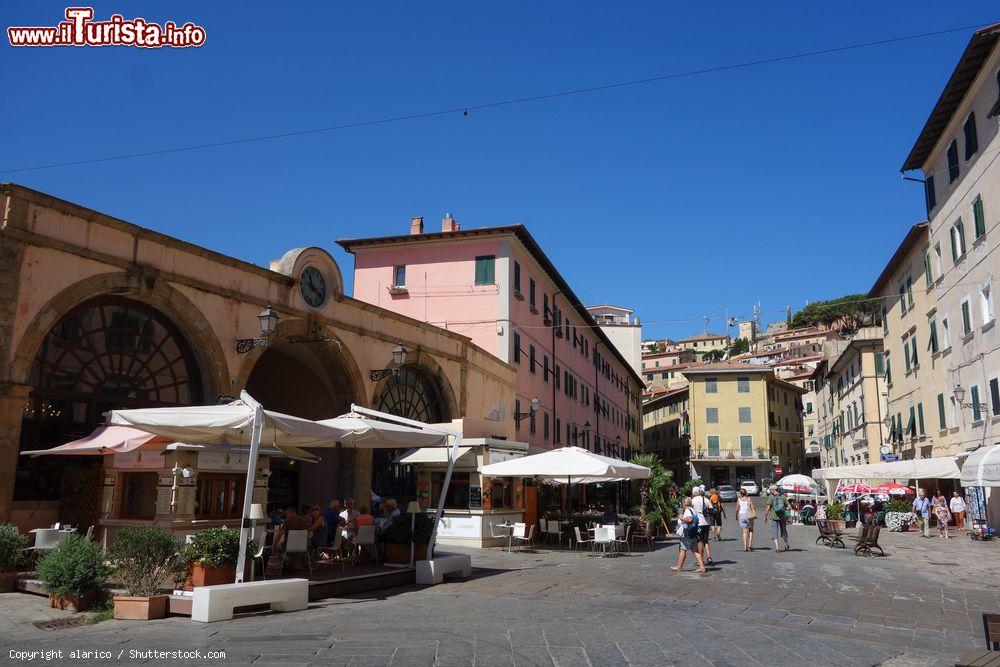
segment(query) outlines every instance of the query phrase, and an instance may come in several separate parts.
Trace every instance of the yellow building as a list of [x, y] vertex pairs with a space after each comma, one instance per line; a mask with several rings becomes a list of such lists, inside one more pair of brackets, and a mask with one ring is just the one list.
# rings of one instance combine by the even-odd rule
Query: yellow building
[[776, 478], [803, 469], [802, 397], [806, 390], [776, 378], [772, 370], [765, 366], [733, 361], [690, 367], [685, 373], [689, 381], [691, 438], [691, 462], [697, 475], [707, 483], [714, 485], [729, 483], [735, 485], [744, 480], [760, 481], [764, 477]]
[[701, 354], [714, 350], [726, 351], [730, 347], [731, 341], [729, 334], [724, 334], [702, 333], [681, 340], [677, 342], [677, 346], [682, 349], [691, 350]]
[[644, 403], [643, 408], [643, 453], [654, 453], [658, 455], [666, 468], [674, 472], [674, 480], [678, 482], [686, 481], [689, 476], [686, 462], [690, 459], [689, 389], [685, 388], [667, 391]]

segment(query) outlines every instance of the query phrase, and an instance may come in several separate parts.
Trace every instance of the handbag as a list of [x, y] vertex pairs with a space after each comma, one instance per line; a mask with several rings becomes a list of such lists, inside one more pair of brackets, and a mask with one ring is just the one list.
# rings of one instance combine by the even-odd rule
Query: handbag
[[750, 519], [755, 519], [757, 516], [755, 506], [751, 501], [748, 508], [747, 517]]
[[691, 510], [692, 521], [684, 523], [684, 532], [683, 536], [689, 539], [697, 538], [699, 529], [697, 515]]

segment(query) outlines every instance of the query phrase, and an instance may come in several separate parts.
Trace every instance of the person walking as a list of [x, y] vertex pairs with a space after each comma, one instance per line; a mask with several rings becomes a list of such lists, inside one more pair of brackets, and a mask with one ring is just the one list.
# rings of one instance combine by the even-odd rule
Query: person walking
[[711, 525], [708, 515], [711, 507], [710, 501], [705, 498], [705, 490], [703, 486], [699, 486], [692, 489], [692, 498], [691, 502], [693, 511], [697, 514], [698, 518], [699, 531], [698, 536], [698, 551], [705, 565], [713, 565], [709, 541]]
[[931, 505], [929, 499], [927, 498], [923, 489], [918, 490], [918, 497], [913, 501], [912, 505], [914, 513], [919, 517], [922, 523], [922, 537], [926, 538], [930, 538], [930, 526], [929, 528]]
[[956, 530], [960, 532], [964, 531], [964, 521], [966, 510], [966, 504], [963, 498], [958, 491], [953, 491], [952, 497], [949, 504], [949, 508], [956, 521]]
[[948, 502], [943, 492], [939, 490], [936, 495], [933, 504], [939, 535], [947, 539], [949, 538], [949, 523], [951, 519], [951, 514], [948, 506]]
[[681, 510], [678, 520], [677, 534], [679, 538], [679, 553], [676, 565], [669, 568], [674, 571], [682, 572], [688, 551], [692, 552], [698, 564], [696, 572], [703, 573], [707, 571], [703, 560], [698, 548], [698, 516], [692, 508], [692, 498], [685, 497], [681, 504]]
[[756, 509], [752, 500], [745, 489], [741, 489], [739, 498], [737, 502], [738, 522], [742, 532], [743, 551], [750, 552], [753, 548], [752, 544], [753, 538], [753, 527], [756, 516]]
[[786, 552], [790, 550], [787, 531], [787, 502], [780, 490], [776, 487], [772, 486], [769, 493], [774, 494], [768, 498], [764, 519], [765, 523], [771, 522], [770, 531], [775, 553], [780, 552], [779, 539], [780, 537], [784, 542]]
[[712, 531], [715, 535], [716, 541], [721, 541], [721, 532], [725, 515], [725, 509], [719, 497], [717, 490], [713, 488], [709, 493], [709, 499], [714, 509], [714, 513], [712, 517]]

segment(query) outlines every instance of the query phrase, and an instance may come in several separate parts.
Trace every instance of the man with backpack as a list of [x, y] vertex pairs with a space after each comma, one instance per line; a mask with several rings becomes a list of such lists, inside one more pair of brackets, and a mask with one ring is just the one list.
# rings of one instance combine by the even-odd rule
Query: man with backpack
[[787, 502], [779, 489], [772, 485], [769, 489], [769, 495], [766, 501], [766, 507], [764, 519], [765, 523], [771, 522], [770, 526], [771, 538], [774, 544], [774, 551], [779, 553], [779, 535], [784, 541], [785, 551], [790, 550], [787, 532], [787, 513], [788, 509]]
[[709, 541], [713, 515], [711, 513], [714, 509], [711, 503], [705, 496], [705, 490], [703, 486], [697, 486], [692, 489], [692, 509], [698, 517], [698, 537], [697, 550], [701, 554], [703, 562], [707, 565], [712, 565], [711, 551]]

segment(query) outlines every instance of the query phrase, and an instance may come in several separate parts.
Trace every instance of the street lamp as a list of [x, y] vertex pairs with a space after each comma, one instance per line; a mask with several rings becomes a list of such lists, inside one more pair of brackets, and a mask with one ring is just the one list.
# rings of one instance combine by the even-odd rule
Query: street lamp
[[515, 412], [515, 420], [519, 423], [525, 419], [530, 417], [536, 413], [538, 409], [539, 405], [539, 400], [537, 396], [531, 399], [530, 404], [530, 411], [526, 413], [522, 412]]
[[376, 382], [390, 376], [398, 376], [399, 370], [405, 363], [407, 351], [403, 346], [397, 345], [392, 351], [392, 355], [393, 367], [384, 369], [376, 369], [370, 370], [370, 380]]
[[240, 354], [246, 353], [257, 347], [261, 347], [266, 345], [269, 337], [275, 332], [280, 316], [275, 312], [269, 304], [258, 316], [261, 333], [261, 337], [256, 338], [236, 339], [236, 351]]
[[953, 389], [953, 395], [957, 403], [963, 408], [972, 408], [974, 409], [978, 408], [979, 411], [985, 411], [989, 408], [986, 403], [963, 403], [967, 391], [958, 383]]

